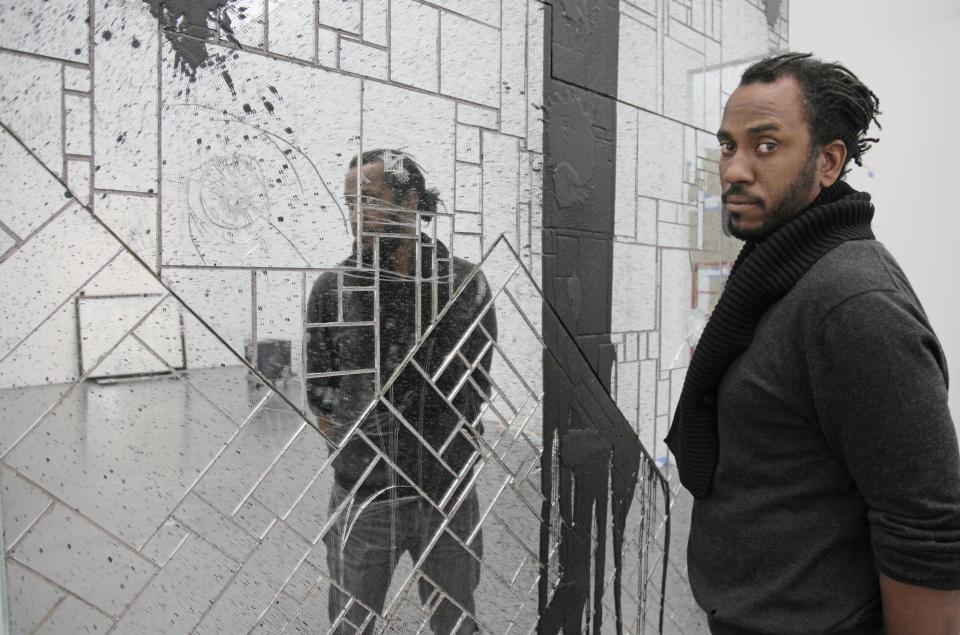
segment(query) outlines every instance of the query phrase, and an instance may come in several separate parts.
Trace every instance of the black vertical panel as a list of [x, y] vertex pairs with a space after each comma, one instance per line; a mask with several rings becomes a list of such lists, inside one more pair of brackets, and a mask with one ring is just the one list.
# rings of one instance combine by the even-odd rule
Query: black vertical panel
[[[540, 576], [540, 633], [600, 631], [621, 628], [619, 574], [615, 578], [616, 615], [605, 615], [600, 604], [605, 576], [622, 562], [624, 526], [641, 459], [640, 442], [609, 396], [615, 351], [610, 339], [616, 145], [616, 103], [619, 26], [619, 0], [553, 0], [548, 3], [545, 24], [544, 104], [543, 285], [546, 298], [557, 314], [545, 307], [543, 318], [544, 335], [549, 351], [544, 358], [544, 450], [542, 458], [543, 524], [541, 528], [540, 558], [546, 565], [553, 536], [559, 535], [559, 579]], [[564, 521], [562, 528], [549, 526], [554, 503]], [[607, 535], [612, 535], [614, 562], [605, 561]], [[589, 368], [575, 350], [577, 346], [584, 352]]]
[[555, 0], [547, 8], [545, 43], [544, 84], [545, 118], [543, 207], [544, 231], [543, 286], [546, 295], [586, 353], [604, 384], [609, 386], [611, 366], [609, 334], [610, 326], [616, 146], [616, 104], [619, 0]]

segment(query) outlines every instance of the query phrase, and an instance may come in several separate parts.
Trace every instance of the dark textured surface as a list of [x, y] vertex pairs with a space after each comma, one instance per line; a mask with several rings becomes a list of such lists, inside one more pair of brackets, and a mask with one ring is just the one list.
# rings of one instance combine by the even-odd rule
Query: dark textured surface
[[557, 0], [553, 3], [552, 20], [548, 22], [548, 28], [552, 27], [552, 62], [548, 67], [554, 79], [578, 86], [589, 91], [615, 98], [617, 90], [617, 69], [619, 17], [619, 4], [617, 0]]
[[[554, 393], [544, 404], [544, 433], [541, 460], [542, 491], [546, 500], [541, 517], [547, 519], [552, 517], [551, 501], [557, 500], [560, 516], [567, 521], [560, 529], [559, 580], [543, 575], [540, 580], [540, 632], [546, 633], [599, 631], [600, 627], [621, 629], [624, 620], [631, 623], [633, 616], [623, 616], [620, 609], [624, 535], [643, 454], [640, 442], [580, 353], [576, 345], [555, 314], [546, 309], [544, 317], [544, 338], [552, 344], [544, 359], [544, 385]], [[613, 574], [615, 606], [613, 615], [605, 614], [601, 601], [606, 580]], [[550, 545], [549, 535], [555, 529], [544, 523], [541, 530], [541, 560], [546, 561], [543, 549]], [[613, 563], [605, 561], [608, 517], [612, 524], [609, 530], [612, 546]], [[548, 590], [551, 586], [557, 589], [548, 600]], [[592, 596], [594, 604], [585, 611]], [[552, 476], [555, 472], [559, 475], [555, 483]]]
[[[544, 423], [541, 465], [544, 520], [552, 518], [554, 499], [566, 524], [560, 528], [559, 580], [540, 577], [540, 633], [622, 631], [625, 622], [632, 623], [634, 616], [622, 614], [621, 582], [625, 535], [628, 515], [644, 453], [636, 434], [610, 398], [611, 371], [617, 355], [610, 340], [616, 143], [617, 44], [619, 37], [619, 10], [615, 1], [560, 0], [553, 5], [546, 23], [544, 178], [543, 285], [546, 298], [558, 313], [544, 306]], [[545, 522], [541, 530], [541, 562], [549, 561], [550, 533], [558, 530]], [[613, 614], [602, 605], [604, 579], [614, 578]]]

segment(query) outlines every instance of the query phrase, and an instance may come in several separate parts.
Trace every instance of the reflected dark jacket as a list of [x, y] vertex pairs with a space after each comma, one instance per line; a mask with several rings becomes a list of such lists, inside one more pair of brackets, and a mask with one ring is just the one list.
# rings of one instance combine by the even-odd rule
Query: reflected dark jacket
[[[451, 297], [451, 267], [455, 300], [440, 318], [436, 328], [424, 337], [410, 363], [406, 358], [416, 345], [416, 283], [411, 276], [397, 276], [388, 257], [382, 262], [378, 284], [369, 261], [358, 269], [355, 254], [340, 264], [346, 271], [324, 273], [313, 284], [307, 307], [307, 399], [313, 412], [334, 422], [333, 439], [346, 444], [333, 463], [336, 481], [346, 489], [354, 486], [378, 455], [370, 445], [378, 447], [401, 472], [388, 468], [383, 458], [363, 481], [361, 492], [373, 493], [398, 484], [404, 493], [412, 493], [411, 482], [439, 500], [455, 478], [449, 470], [462, 474], [476, 451], [475, 443], [459, 434], [448, 442], [462, 420], [474, 423], [490, 390], [488, 375], [492, 353], [484, 329], [495, 341], [497, 328], [494, 308], [483, 311], [493, 298], [483, 273], [479, 271], [459, 290], [476, 265], [450, 255], [444, 244], [422, 235], [420, 299], [421, 335], [430, 327], [435, 292], [438, 315], [443, 312]], [[468, 381], [463, 381], [468, 368], [458, 356], [432, 384], [417, 367], [432, 377], [458, 345], [462, 355], [475, 366]], [[375, 380], [376, 351], [379, 355], [380, 387]], [[389, 253], [390, 240], [381, 238], [382, 253]], [[379, 294], [380, 315], [375, 315], [375, 288]], [[359, 429], [367, 439], [350, 430], [361, 417]], [[433, 275], [433, 250], [436, 246], [437, 276]], [[397, 376], [385, 391], [379, 389], [397, 372]], [[429, 443], [450, 470], [423, 443]], [[400, 421], [390, 406], [403, 418], [407, 425]], [[483, 433], [478, 421], [473, 429]]]

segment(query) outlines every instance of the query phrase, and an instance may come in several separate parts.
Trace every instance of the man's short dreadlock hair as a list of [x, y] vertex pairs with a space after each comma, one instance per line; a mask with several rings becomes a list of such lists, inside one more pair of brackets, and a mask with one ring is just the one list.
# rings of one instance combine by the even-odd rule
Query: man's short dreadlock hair
[[877, 117], [880, 113], [878, 97], [847, 68], [838, 63], [827, 63], [815, 58], [809, 53], [788, 53], [762, 60], [750, 66], [741, 76], [741, 85], [760, 83], [772, 83], [785, 76], [793, 76], [800, 85], [804, 101], [804, 111], [810, 126], [813, 150], [819, 148], [837, 139], [845, 144], [847, 152], [842, 174], [846, 175], [848, 162], [853, 159], [858, 166], [862, 166], [862, 155], [879, 139], [865, 136], [872, 121], [880, 129]]
[[[418, 197], [418, 210], [427, 213], [423, 215], [424, 222], [432, 219], [431, 213], [437, 211], [440, 198], [438, 190], [426, 187], [424, 171], [411, 155], [395, 149], [384, 149], [380, 148], [363, 152], [359, 159], [363, 165], [380, 162], [384, 164], [385, 171], [384, 176], [387, 183], [391, 185], [395, 198], [395, 203], [399, 204], [409, 192], [414, 191]], [[401, 161], [399, 170], [391, 169], [386, 165], [387, 157], [392, 157]], [[358, 161], [358, 157], [354, 155], [349, 164], [348, 169], [356, 168]]]

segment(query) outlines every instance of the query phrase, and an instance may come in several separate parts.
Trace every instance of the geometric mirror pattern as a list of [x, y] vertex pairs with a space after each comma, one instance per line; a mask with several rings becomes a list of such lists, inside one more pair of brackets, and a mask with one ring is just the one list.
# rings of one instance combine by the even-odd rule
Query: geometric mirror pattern
[[[0, 293], [0, 508], [2, 512], [5, 619], [11, 633], [693, 632], [679, 558], [669, 455], [658, 444], [685, 366], [684, 352], [691, 306], [708, 307], [735, 246], [711, 231], [718, 222], [707, 131], [738, 67], [784, 43], [786, 3], [754, 0], [621, 1], [612, 341], [618, 353], [612, 387], [599, 380], [559, 314], [543, 296], [544, 48], [556, 3], [533, 0], [164, 1], [132, 0], [0, 1]], [[382, 172], [364, 173], [368, 151]]]

